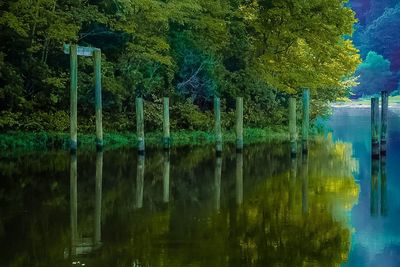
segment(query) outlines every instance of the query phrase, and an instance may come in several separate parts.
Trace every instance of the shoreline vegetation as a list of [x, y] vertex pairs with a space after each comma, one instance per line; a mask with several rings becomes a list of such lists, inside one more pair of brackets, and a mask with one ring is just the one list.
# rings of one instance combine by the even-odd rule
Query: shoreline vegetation
[[[70, 137], [69, 133], [49, 132], [9, 132], [0, 134], [0, 154], [7, 154], [19, 151], [23, 152], [28, 151], [60, 149], [68, 150]], [[282, 128], [244, 128], [244, 141], [245, 145], [266, 142], [284, 142], [289, 140], [289, 135], [287, 130]], [[183, 130], [170, 133], [171, 137], [172, 147], [191, 146], [208, 145], [215, 144], [215, 133], [204, 131], [197, 131]], [[134, 133], [104, 133], [104, 150], [123, 148], [137, 148], [137, 135]], [[89, 150], [95, 150], [95, 134], [78, 134], [78, 149]], [[145, 134], [145, 139], [146, 147], [153, 148], [162, 148], [162, 132], [150, 132]], [[223, 131], [223, 144], [233, 144], [237, 141], [234, 131]]]

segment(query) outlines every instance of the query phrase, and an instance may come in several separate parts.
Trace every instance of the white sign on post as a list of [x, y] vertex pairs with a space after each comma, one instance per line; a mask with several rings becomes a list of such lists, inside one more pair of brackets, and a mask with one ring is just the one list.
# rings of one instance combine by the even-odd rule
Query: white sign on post
[[[77, 49], [77, 55], [80, 56], [84, 56], [88, 57], [93, 55], [93, 52], [97, 50], [101, 50], [98, 48], [92, 47], [88, 47], [78, 46]], [[70, 52], [70, 44], [64, 44], [63, 49], [65, 54], [69, 54]]]

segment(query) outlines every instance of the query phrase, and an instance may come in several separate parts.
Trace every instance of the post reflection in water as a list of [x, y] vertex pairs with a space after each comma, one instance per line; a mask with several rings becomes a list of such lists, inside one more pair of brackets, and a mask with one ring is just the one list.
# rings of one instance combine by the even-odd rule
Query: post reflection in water
[[163, 165], [163, 201], [164, 203], [168, 203], [169, 202], [170, 188], [170, 153], [169, 151], [165, 151], [163, 157], [164, 162]]
[[382, 155], [381, 158], [380, 170], [381, 174], [381, 214], [382, 216], [386, 216], [388, 215], [387, 198], [387, 182], [386, 163], [386, 155]]
[[96, 171], [95, 192], [95, 221], [94, 230], [95, 228], [94, 235], [94, 246], [98, 248], [101, 244], [101, 218], [102, 196], [102, 187], [103, 165], [103, 153], [102, 151], [98, 151], [96, 155]]
[[70, 155], [70, 205], [71, 211], [70, 209], [71, 237], [71, 255], [74, 256], [78, 253], [76, 249], [78, 236], [77, 221], [77, 166], [77, 156], [76, 151], [72, 151]]
[[302, 157], [302, 212], [303, 214], [307, 214], [308, 212], [308, 153], [304, 153]]
[[375, 216], [378, 215], [379, 200], [378, 196], [379, 176], [379, 159], [372, 159], [371, 168], [371, 182], [370, 201], [370, 210], [371, 216]]
[[145, 161], [145, 156], [143, 155], [138, 155], [137, 162], [137, 169], [136, 188], [136, 201], [135, 206], [137, 209], [142, 208], [143, 204], [143, 193], [144, 181]]
[[241, 205], [243, 202], [243, 153], [236, 153], [236, 201], [237, 205]]
[[215, 210], [218, 211], [220, 210], [220, 201], [221, 183], [222, 165], [222, 157], [217, 157], [216, 160], [215, 170], [214, 183], [215, 202]]
[[295, 204], [295, 193], [296, 187], [297, 169], [297, 157], [291, 157], [290, 165], [289, 182], [289, 201], [288, 199], [289, 209], [291, 209], [292, 210]]

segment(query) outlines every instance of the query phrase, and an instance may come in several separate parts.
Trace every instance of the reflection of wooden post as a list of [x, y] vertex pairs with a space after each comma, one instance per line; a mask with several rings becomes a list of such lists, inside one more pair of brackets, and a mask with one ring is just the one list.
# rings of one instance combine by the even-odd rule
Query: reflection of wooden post
[[96, 126], [96, 146], [100, 149], [103, 145], [103, 139], [102, 118], [102, 104], [101, 83], [101, 51], [99, 48], [98, 50], [94, 50], [93, 55], [94, 53], [94, 58], [95, 80], [95, 104]]
[[102, 196], [102, 186], [103, 158], [103, 152], [99, 151], [96, 156], [96, 172], [95, 193], [95, 225], [94, 230], [95, 228], [94, 239], [94, 244], [97, 248], [101, 243], [101, 218]]
[[302, 129], [302, 149], [303, 153], [307, 153], [308, 151], [308, 146], [309, 130], [310, 110], [310, 93], [308, 89], [305, 89], [303, 93], [303, 110]]
[[221, 183], [222, 165], [222, 157], [218, 157], [216, 158], [215, 173], [214, 177], [215, 179], [214, 183], [215, 199], [215, 210], [218, 211], [220, 210], [220, 199]]
[[170, 155], [169, 151], [166, 151], [164, 154], [164, 159], [163, 178], [163, 201], [164, 203], [168, 203], [169, 202], [170, 184]]
[[385, 155], [387, 150], [387, 136], [388, 116], [388, 94], [386, 91], [382, 91], [381, 94], [382, 98], [382, 102], [381, 125], [381, 133], [380, 137], [381, 153], [383, 155]]
[[236, 153], [236, 202], [239, 206], [240, 205], [243, 203], [243, 154], [241, 153]]
[[379, 99], [377, 98], [371, 98], [371, 131], [372, 151], [372, 157], [375, 158], [379, 158], [379, 123], [378, 125], [379, 117]]
[[370, 210], [371, 216], [376, 216], [378, 212], [378, 204], [379, 206], [378, 199], [378, 182], [379, 176], [378, 178], [379, 172], [379, 160], [377, 159], [372, 159], [371, 172], [371, 181]]
[[297, 138], [296, 119], [296, 100], [294, 97], [290, 97], [289, 100], [289, 124], [290, 142], [291, 152], [291, 156], [294, 157], [297, 155]]
[[144, 118], [143, 103], [143, 99], [141, 98], [136, 98], [136, 108], [137, 128], [138, 148], [138, 153], [140, 154], [144, 154], [145, 148], [144, 126]]
[[292, 210], [293, 210], [294, 205], [295, 201], [295, 189], [297, 174], [297, 159], [293, 157], [291, 159], [290, 167], [289, 188], [288, 201], [289, 209]]
[[242, 151], [243, 149], [243, 98], [241, 97], [237, 97], [236, 100], [236, 148], [238, 152]]
[[78, 74], [77, 67], [77, 45], [71, 45], [70, 48], [70, 149], [72, 150], [76, 150], [77, 148], [77, 72]]
[[388, 214], [387, 192], [387, 183], [386, 164], [386, 156], [383, 155], [381, 158], [380, 173], [381, 171], [381, 215], [383, 216], [387, 216]]
[[170, 129], [169, 110], [169, 99], [168, 97], [164, 97], [163, 100], [163, 145], [164, 149], [169, 149], [170, 147]]
[[143, 204], [143, 197], [144, 179], [145, 159], [144, 155], [138, 155], [137, 167], [137, 171], [136, 190], [136, 208], [142, 208]]
[[77, 253], [76, 252], [77, 241], [78, 239], [77, 218], [77, 208], [78, 210], [77, 203], [77, 168], [77, 156], [76, 151], [72, 151], [74, 152], [71, 152], [70, 161], [70, 209], [71, 237], [71, 253], [74, 257]]
[[302, 168], [302, 210], [303, 214], [307, 214], [308, 212], [308, 155], [306, 154], [307, 155], [303, 155]]
[[216, 97], [214, 99], [214, 106], [215, 122], [215, 126], [216, 144], [216, 150], [217, 156], [221, 155], [222, 151], [222, 136], [221, 123], [220, 104], [220, 98]]

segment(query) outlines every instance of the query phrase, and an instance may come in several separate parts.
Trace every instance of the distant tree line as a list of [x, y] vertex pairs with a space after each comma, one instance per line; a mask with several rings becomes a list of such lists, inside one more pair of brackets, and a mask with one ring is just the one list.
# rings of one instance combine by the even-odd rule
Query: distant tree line
[[400, 26], [400, 3], [396, 0], [382, 0], [378, 1], [368, 0], [351, 0], [350, 4], [356, 12], [359, 23], [356, 24], [354, 38], [354, 42], [361, 52], [362, 57], [364, 61], [357, 70], [356, 75], [359, 76], [359, 85], [354, 87], [353, 91], [356, 97], [377, 94], [382, 90], [386, 90], [395, 94], [399, 94], [400, 84], [400, 34], [398, 30]]
[[[77, 43], [83, 46], [93, 46], [103, 49], [103, 100], [105, 128], [109, 131], [130, 131], [134, 129], [134, 97], [141, 96], [145, 98], [146, 125], [147, 129], [155, 129], [160, 125], [157, 111], [161, 111], [161, 96], [171, 96], [172, 128], [209, 128], [213, 95], [221, 96], [228, 124], [234, 108], [236, 96], [243, 96], [245, 101], [245, 121], [247, 126], [262, 127], [274, 124], [282, 124], [286, 119], [286, 99], [289, 94], [299, 95], [304, 86], [312, 90], [314, 116], [325, 112], [328, 102], [347, 95], [354, 82], [352, 76], [359, 62], [358, 52], [350, 39], [355, 21], [354, 12], [341, 0], [273, 0], [68, 0], [13, 0], [0, 2], [0, 130], [49, 131], [64, 131], [68, 129], [69, 95], [69, 57], [63, 54], [62, 47], [64, 43]], [[91, 58], [79, 58], [79, 83], [78, 100], [79, 126], [82, 131], [92, 130], [94, 123], [93, 63]]]

